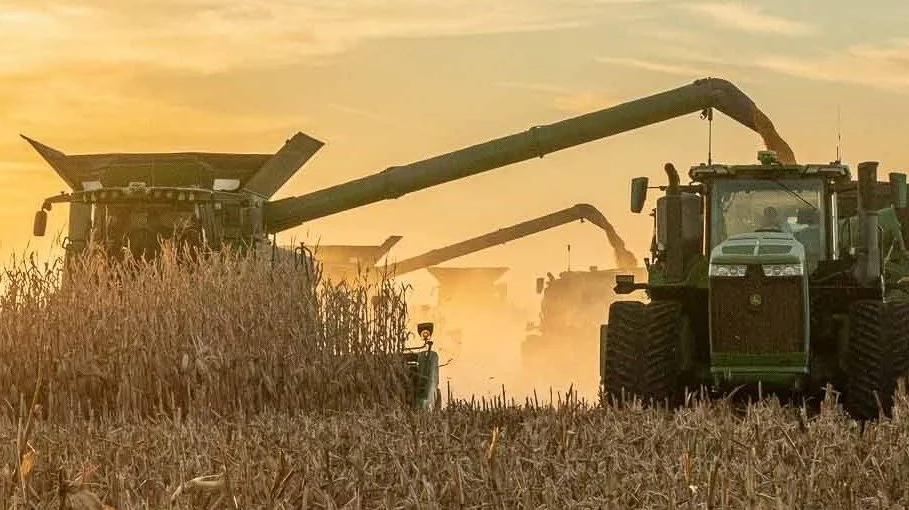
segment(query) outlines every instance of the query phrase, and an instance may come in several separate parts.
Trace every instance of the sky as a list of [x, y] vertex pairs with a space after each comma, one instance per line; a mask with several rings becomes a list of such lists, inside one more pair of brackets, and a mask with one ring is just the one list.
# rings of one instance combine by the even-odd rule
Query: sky
[[[879, 160], [882, 171], [906, 170], [909, 95], [909, 2], [880, 0], [873, 11], [864, 2], [784, 0], [748, 1], [647, 0], [349, 1], [140, 0], [0, 1], [0, 188], [1, 256], [29, 249], [51, 250], [53, 237], [32, 238], [32, 218], [43, 199], [67, 187], [19, 135], [24, 134], [67, 153], [155, 151], [273, 152], [299, 130], [327, 144], [274, 197], [301, 194], [400, 165], [681, 86], [707, 76], [722, 77], [738, 85], [766, 112], [801, 161], [829, 162], [836, 157], [839, 134], [842, 159], [854, 167], [861, 160]], [[404, 236], [389, 255], [394, 261], [582, 202], [596, 206], [614, 223], [639, 259], [648, 255], [652, 219], [629, 212], [629, 180], [643, 174], [662, 184], [665, 161], [684, 169], [707, 160], [708, 123], [696, 113], [414, 193], [319, 219], [278, 236], [282, 244], [304, 239], [329, 244], [379, 244], [389, 235]], [[567, 269], [571, 268], [610, 267], [615, 263], [604, 235], [590, 224], [575, 223], [444, 263], [448, 266], [510, 266], [503, 281], [517, 301], [533, 308], [535, 276]], [[762, 143], [757, 135], [720, 114], [713, 118], [712, 160], [753, 163]], [[415, 300], [431, 300], [432, 279], [423, 271], [412, 275]], [[49, 233], [64, 229], [65, 206], [50, 211]]]

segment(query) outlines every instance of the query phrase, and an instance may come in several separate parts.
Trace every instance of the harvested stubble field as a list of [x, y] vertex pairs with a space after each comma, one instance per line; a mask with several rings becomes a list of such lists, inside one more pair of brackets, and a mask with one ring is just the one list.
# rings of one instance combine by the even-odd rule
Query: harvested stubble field
[[289, 262], [269, 263], [214, 256], [206, 265], [178, 266], [171, 258], [129, 274], [92, 259], [64, 279], [55, 268], [20, 262], [6, 270], [0, 309], [0, 391], [6, 400], [0, 418], [0, 501], [10, 508], [253, 508], [904, 508], [909, 502], [909, 402], [901, 392], [893, 419], [867, 425], [863, 431], [836, 408], [832, 395], [815, 417], [765, 401], [740, 414], [721, 402], [694, 401], [676, 412], [630, 406], [599, 406], [564, 398], [550, 405], [450, 402], [440, 413], [414, 412], [403, 408], [401, 373], [388, 354], [400, 349], [406, 334], [405, 291], [384, 283], [377, 288], [316, 285]]

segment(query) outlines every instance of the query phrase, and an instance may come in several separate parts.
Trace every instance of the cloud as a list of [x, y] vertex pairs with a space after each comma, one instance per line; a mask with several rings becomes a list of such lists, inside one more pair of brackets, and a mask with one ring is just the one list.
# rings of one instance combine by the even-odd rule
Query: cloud
[[595, 60], [602, 63], [631, 67], [667, 74], [677, 75], [695, 78], [711, 74], [709, 70], [701, 67], [695, 67], [682, 64], [668, 64], [649, 60], [630, 58], [608, 57], [596, 57]]
[[513, 81], [506, 81], [504, 82], [498, 82], [493, 84], [494, 86], [527, 91], [552, 94], [563, 94], [572, 92], [571, 88], [546, 83]]
[[375, 0], [351, 0], [343, 2], [301, 2], [289, 0], [262, 2], [247, 0], [175, 0], [120, 2], [105, 0], [78, 0], [63, 7], [57, 3], [37, 0], [27, 3], [0, 0], [0, 30], [4, 35], [5, 46], [0, 58], [0, 72], [18, 72], [73, 60], [168, 67], [214, 72], [240, 64], [318, 62], [318, 58], [342, 52], [366, 41], [391, 38], [452, 36], [563, 29], [589, 24], [592, 11], [607, 8], [575, 0], [569, 0], [552, 4], [534, 0], [504, 0], [493, 3], [458, 0], [437, 1], [401, 0], [392, 3]]
[[495, 82], [495, 86], [544, 94], [551, 97], [553, 107], [560, 112], [570, 114], [584, 114], [612, 106], [619, 102], [614, 98], [594, 90], [573, 88], [545, 83], [513, 81]]
[[[131, 93], [127, 86], [133, 77], [129, 71], [102, 70], [92, 67], [83, 68], [73, 65], [59, 70], [59, 74], [34, 73], [0, 80], [0, 108], [4, 121], [0, 127], [0, 150], [3, 162], [26, 159], [33, 160], [33, 152], [17, 135], [22, 133], [53, 145], [59, 142], [60, 133], [70, 146], [60, 150], [75, 150], [78, 145], [96, 147], [115, 146], [130, 150], [138, 150], [159, 144], [189, 148], [203, 144], [216, 137], [225, 143], [245, 147], [257, 140], [275, 139], [277, 144], [293, 132], [310, 128], [306, 118], [289, 118], [276, 113], [239, 113], [172, 103], [158, 95]], [[180, 133], [175, 141], [174, 133]]]
[[[325, 106], [331, 109], [357, 117], [369, 120], [377, 123], [400, 128], [413, 128], [416, 124], [406, 122], [395, 116], [380, 113], [372, 110], [342, 104], [330, 103]], [[420, 124], [419, 128], [424, 131], [432, 127]]]
[[606, 96], [595, 91], [585, 90], [572, 93], [559, 95], [554, 98], [554, 105], [556, 109], [562, 112], [572, 114], [584, 114], [610, 107], [618, 103], [614, 98]]
[[[95, 143], [135, 146], [136, 140], [153, 143], [171, 130], [180, 131], [182, 140], [191, 143], [223, 132], [232, 140], [242, 141], [244, 134], [285, 132], [310, 127], [298, 114], [295, 126], [289, 126], [284, 113], [263, 114], [260, 109], [212, 108], [208, 102], [174, 104], [172, 96], [154, 87], [166, 77], [229, 73], [236, 77], [248, 68], [311, 65], [365, 43], [381, 39], [501, 33], [534, 30], [551, 30], [588, 23], [591, 6], [577, 0], [565, 0], [558, 6], [535, 0], [506, 0], [489, 5], [466, 0], [429, 1], [421, 0], [351, 0], [343, 2], [280, 0], [266, 3], [247, 0], [134, 0], [127, 2], [108, 0], [73, 0], [65, 5], [47, 0], [0, 0], [0, 32], [4, 37], [4, 51], [0, 53], [0, 106], [7, 128], [0, 128], [3, 139], [24, 130], [40, 137], [42, 132], [70, 131], [69, 143], [95, 138]], [[332, 108], [376, 122], [401, 123], [397, 119], [343, 103]], [[79, 126], [110, 126], [106, 128], [72, 129]], [[21, 156], [6, 154], [4, 160]]]
[[762, 8], [752, 5], [729, 1], [727, 2], [703, 2], [681, 5], [682, 9], [689, 10], [696, 14], [705, 15], [720, 27], [754, 33], [763, 33], [796, 36], [802, 36], [811, 34], [815, 32], [815, 27], [809, 24], [765, 13]]
[[895, 39], [881, 45], [872, 45], [864, 44], [851, 46], [844, 51], [831, 51], [819, 56], [801, 58], [787, 55], [766, 55], [757, 58], [756, 63], [758, 67], [780, 73], [814, 80], [865, 85], [892, 91], [909, 92], [909, 39]]

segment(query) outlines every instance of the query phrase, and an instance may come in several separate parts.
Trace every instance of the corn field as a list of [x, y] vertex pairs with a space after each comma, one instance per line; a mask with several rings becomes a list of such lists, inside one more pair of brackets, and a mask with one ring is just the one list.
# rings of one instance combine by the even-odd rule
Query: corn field
[[693, 398], [678, 411], [643, 407], [637, 402], [601, 404], [579, 401], [570, 394], [516, 403], [508, 399], [449, 401], [441, 412], [412, 411], [405, 406], [403, 368], [396, 357], [408, 340], [405, 288], [385, 280], [375, 286], [324, 282], [287, 260], [263, 261], [226, 253], [209, 256], [201, 263], [178, 263], [173, 252], [152, 263], [110, 264], [101, 256], [89, 256], [63, 271], [60, 264], [39, 264], [29, 257], [14, 261], [0, 276], [0, 437], [0, 501], [9, 509], [367, 508], [905, 508], [909, 503], [909, 402], [901, 387], [893, 418], [860, 426], [842, 414], [831, 391], [817, 415], [767, 399], [736, 413], [727, 402]]

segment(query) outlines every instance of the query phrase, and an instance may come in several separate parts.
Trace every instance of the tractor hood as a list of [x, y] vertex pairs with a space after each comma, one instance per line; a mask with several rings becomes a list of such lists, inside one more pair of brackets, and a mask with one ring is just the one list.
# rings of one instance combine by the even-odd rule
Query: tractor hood
[[804, 246], [794, 238], [792, 234], [773, 232], [756, 232], [735, 235], [731, 236], [714, 248], [711, 253], [710, 264], [792, 264], [805, 262], [805, 253]]

